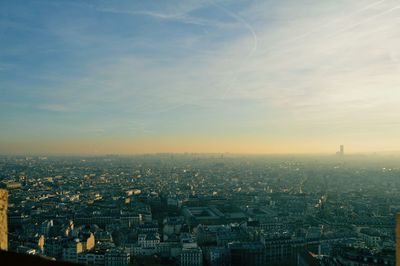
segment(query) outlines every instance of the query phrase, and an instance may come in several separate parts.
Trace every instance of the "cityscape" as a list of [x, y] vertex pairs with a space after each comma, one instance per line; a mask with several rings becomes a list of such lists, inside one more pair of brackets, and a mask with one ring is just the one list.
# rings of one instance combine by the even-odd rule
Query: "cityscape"
[[4, 189], [8, 191], [8, 251], [34, 255], [53, 260], [89, 265], [375, 265], [395, 265], [395, 237], [396, 213], [400, 212], [399, 196], [400, 178], [399, 157], [345, 155], [343, 145], [338, 154], [329, 156], [247, 156], [228, 154], [167, 154], [131, 156], [63, 157], [28, 156], [0, 157], [0, 171]]
[[113, 0], [0, 0], [0, 266], [14, 265], [177, 266], [400, 266], [400, 0]]

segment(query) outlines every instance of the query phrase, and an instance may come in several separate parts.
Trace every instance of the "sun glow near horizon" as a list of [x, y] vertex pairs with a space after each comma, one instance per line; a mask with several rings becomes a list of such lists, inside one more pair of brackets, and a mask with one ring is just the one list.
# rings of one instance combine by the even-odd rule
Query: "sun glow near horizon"
[[23, 5], [10, 1], [0, 2], [0, 85], [0, 152], [5, 153], [97, 154], [119, 153], [123, 154], [168, 152], [290, 153], [334, 153], [340, 143], [356, 152], [400, 151], [398, 137], [400, 130], [400, 67], [400, 34], [398, 30], [400, 6], [396, 1], [261, 1], [236, 1], [176, 1], [161, 3], [122, 1], [118, 2], [54, 1], [29, 2]]

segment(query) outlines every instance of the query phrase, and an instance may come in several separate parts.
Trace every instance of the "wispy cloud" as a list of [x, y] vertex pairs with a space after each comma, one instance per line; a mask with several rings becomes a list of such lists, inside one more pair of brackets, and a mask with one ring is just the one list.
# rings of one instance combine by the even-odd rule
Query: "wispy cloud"
[[[21, 19], [21, 34], [31, 41], [17, 40], [20, 45], [15, 51], [11, 45], [0, 44], [11, 58], [26, 48], [26, 58], [15, 58], [13, 64], [19, 71], [9, 71], [8, 62], [0, 62], [0, 72], [7, 86], [2, 88], [5, 101], [25, 104], [23, 109], [13, 105], [13, 110], [21, 110], [33, 105], [32, 115], [40, 119], [44, 112], [65, 120], [65, 127], [56, 132], [88, 135], [93, 134], [104, 137], [173, 134], [231, 134], [238, 137], [249, 133], [278, 140], [283, 134], [289, 138], [311, 138], [354, 137], [360, 127], [375, 134], [374, 125], [392, 128], [391, 136], [400, 131], [397, 122], [400, 103], [398, 88], [400, 84], [399, 59], [400, 36], [398, 30], [400, 8], [396, 0], [335, 1], [317, 1], [307, 4], [303, 1], [190, 1], [154, 4], [150, 2], [103, 2], [73, 6], [61, 4], [39, 5], [44, 9], [49, 9], [46, 17], [34, 18], [45, 33], [36, 40]], [[40, 55], [40, 60], [28, 53], [33, 49], [51, 51]], [[18, 98], [16, 93], [22, 91], [35, 99]], [[42, 123], [44, 132], [56, 131], [47, 123]], [[68, 128], [80, 127], [81, 131]], [[35, 62], [35, 67], [26, 68]], [[69, 19], [72, 13], [75, 20]]]
[[186, 14], [168, 14], [149, 11], [137, 11], [121, 10], [113, 8], [100, 8], [102, 9], [97, 9], [98, 11], [119, 14], [123, 14], [139, 16], [147, 16], [161, 20], [176, 21], [187, 24], [190, 24], [202, 26], [211, 26], [209, 25], [215, 26], [216, 22], [211, 22], [208, 20], [192, 17]]
[[217, 27], [227, 27], [232, 25], [232, 22], [226, 22], [216, 18], [207, 17], [207, 18], [192, 15], [193, 12], [212, 5], [216, 6], [214, 2], [201, 1], [193, 2], [188, 1], [185, 5], [181, 3], [176, 5], [175, 8], [167, 10], [145, 10], [138, 8], [118, 8], [112, 5], [105, 6], [99, 7], [95, 7], [96, 10], [100, 12], [110, 13], [124, 15], [141, 16], [145, 16], [160, 20], [170, 21], [174, 21], [179, 22], [185, 24], [189, 24], [198, 26]]
[[65, 105], [63, 104], [41, 104], [36, 107], [39, 109], [54, 112], [69, 112], [72, 110]]

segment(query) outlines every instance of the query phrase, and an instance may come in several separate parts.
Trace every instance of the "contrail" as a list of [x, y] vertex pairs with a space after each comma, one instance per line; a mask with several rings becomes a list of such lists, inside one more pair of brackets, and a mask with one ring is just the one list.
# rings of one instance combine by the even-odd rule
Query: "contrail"
[[283, 44], [292, 42], [306, 37], [320, 30], [321, 29], [331, 25], [337, 22], [351, 17], [365, 11], [386, 1], [387, 0], [381, 0], [379, 1], [378, 1], [369, 5], [365, 6], [362, 8], [349, 15], [344, 18], [336, 19], [329, 22], [323, 24], [318, 27], [316, 27], [311, 30], [300, 35], [296, 36], [291, 39], [288, 40]]
[[361, 25], [369, 22], [370, 21], [375, 19], [392, 12], [395, 10], [400, 8], [400, 4], [389, 9], [375, 15], [371, 16], [366, 19], [362, 21], [351, 25], [343, 28], [335, 32], [331, 35], [328, 37], [332, 37], [345, 31], [350, 30]]
[[[224, 7], [212, 1], [210, 1], [210, 3], [220, 9], [225, 13], [236, 20], [243, 24], [249, 31], [251, 34], [253, 38], [253, 45], [252, 49], [246, 57], [246, 61], [247, 60], [256, 52], [258, 45], [258, 38], [256, 33], [253, 27], [244, 19], [243, 18]], [[222, 96], [222, 99], [225, 99], [226, 95], [229, 93], [233, 86], [236, 82], [238, 78], [237, 74], [232, 80]], [[241, 63], [238, 69], [238, 73], [239, 71], [240, 73], [243, 68], [243, 63]]]
[[[286, 45], [304, 38], [309, 36], [317, 32], [322, 29], [331, 25], [337, 22], [345, 20], [365, 11], [370, 9], [386, 1], [387, 0], [381, 0], [368, 5], [367, 5], [351, 14], [346, 16], [342, 18], [335, 19], [329, 22], [325, 23], [318, 27], [316, 27], [309, 31], [281, 43], [281, 45]], [[281, 54], [295, 50], [296, 50], [297, 47], [291, 47], [284, 49], [280, 49], [279, 47], [274, 49], [268, 50], [271, 52], [278, 51], [278, 54]], [[335, 32], [327, 37], [328, 38], [335, 36], [338, 32], [343, 30], [343, 29]], [[357, 23], [357, 26], [366, 22], [368, 22], [364, 20], [364, 21]], [[346, 29], [351, 27], [352, 26], [347, 26]], [[371, 17], [366, 20], [371, 20]], [[385, 14], [388, 11], [384, 11]], [[381, 15], [383, 14], [379, 14], [377, 15]], [[376, 14], [374, 17], [375, 18]]]
[[257, 50], [258, 44], [258, 38], [256, 33], [253, 27], [244, 19], [243, 18], [224, 7], [215, 3], [216, 2], [210, 1], [212, 5], [216, 6], [230, 16], [234, 18], [238, 21], [242, 23], [249, 31], [252, 34], [254, 42], [253, 43], [253, 47], [251, 51], [248, 56], [251, 56]]
[[[253, 48], [247, 56], [246, 59], [247, 60], [256, 52], [258, 45], [258, 38], [256, 33], [253, 27], [243, 18], [224, 7], [212, 1], [210, 3], [217, 7], [223, 11], [227, 14], [243, 24], [249, 31], [252, 35], [254, 40]], [[312, 30], [302, 34], [284, 42], [284, 44], [290, 43], [306, 37], [318, 31], [339, 21], [343, 20], [343, 18], [339, 19], [336, 19], [313, 29]], [[344, 18], [345, 19], [349, 18], [372, 8], [381, 4], [387, 0], [381, 0], [376, 2], [369, 4], [349, 15]], [[356, 24], [345, 28], [343, 31], [347, 30], [367, 22], [375, 18], [386, 14], [398, 8], [396, 7], [391, 9]], [[224, 99], [230, 91], [237, 80], [239, 76], [235, 76], [232, 80], [229, 86], [225, 91], [222, 97]], [[237, 71], [239, 72], [244, 68], [242, 63]], [[332, 35], [333, 36], [342, 31], [340, 30]], [[288, 51], [292, 50], [289, 47]]]
[[381, 17], [390, 13], [398, 9], [400, 9], [400, 5], [396, 5], [398, 6], [395, 6], [386, 10], [375, 15], [373, 15], [361, 21], [348, 26], [338, 30], [331, 34], [326, 37], [327, 40], [335, 38], [338, 35], [349, 30], [351, 30], [359, 26], [369, 22], [377, 18]]

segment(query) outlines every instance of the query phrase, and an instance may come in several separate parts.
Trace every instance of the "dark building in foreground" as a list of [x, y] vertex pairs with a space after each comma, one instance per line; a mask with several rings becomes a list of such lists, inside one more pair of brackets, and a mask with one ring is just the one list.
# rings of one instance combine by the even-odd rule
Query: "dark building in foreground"
[[4, 189], [0, 186], [0, 250], [3, 250], [7, 251], [8, 249], [8, 221], [7, 217], [8, 199], [8, 191]]
[[396, 217], [396, 265], [399, 266], [400, 264], [400, 213], [398, 213]]
[[229, 243], [228, 246], [230, 250], [231, 258], [231, 266], [260, 266], [266, 264], [265, 247], [262, 243], [258, 242], [237, 242], [233, 243]]

